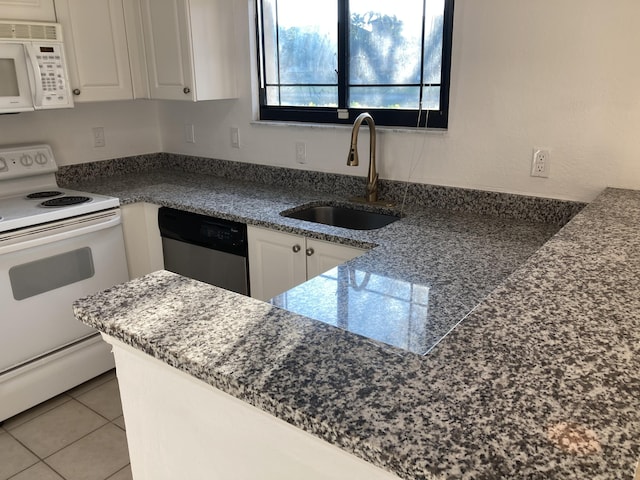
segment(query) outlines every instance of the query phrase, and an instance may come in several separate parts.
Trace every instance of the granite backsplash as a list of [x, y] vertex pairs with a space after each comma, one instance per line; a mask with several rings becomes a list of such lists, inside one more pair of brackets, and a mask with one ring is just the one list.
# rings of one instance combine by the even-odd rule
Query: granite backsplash
[[[256, 182], [302, 190], [311, 190], [352, 197], [357, 192], [364, 191], [365, 181], [363, 177], [255, 164], [167, 153], [155, 153], [59, 167], [57, 178], [59, 185], [67, 187], [101, 178], [162, 170], [175, 170], [241, 180], [251, 179]], [[587, 205], [581, 202], [470, 189], [379, 179], [379, 196], [393, 203], [441, 209], [460, 212], [465, 212], [559, 225], [564, 225]]]

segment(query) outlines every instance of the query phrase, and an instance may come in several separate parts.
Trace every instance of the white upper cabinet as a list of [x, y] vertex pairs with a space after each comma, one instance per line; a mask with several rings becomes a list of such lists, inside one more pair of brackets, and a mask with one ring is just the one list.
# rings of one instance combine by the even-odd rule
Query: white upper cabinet
[[144, 66], [144, 58], [140, 28], [140, 12], [138, 4], [129, 0], [55, 0], [58, 22], [62, 24], [72, 90], [75, 102], [90, 102], [116, 100], [123, 100], [148, 97]]
[[197, 101], [231, 98], [237, 97], [234, 34], [234, 0], [141, 0], [141, 10], [149, 81], [150, 97], [156, 99]]
[[51, 22], [56, 22], [56, 17], [54, 5], [54, 0], [0, 0], [0, 18], [6, 20], [25, 20]]

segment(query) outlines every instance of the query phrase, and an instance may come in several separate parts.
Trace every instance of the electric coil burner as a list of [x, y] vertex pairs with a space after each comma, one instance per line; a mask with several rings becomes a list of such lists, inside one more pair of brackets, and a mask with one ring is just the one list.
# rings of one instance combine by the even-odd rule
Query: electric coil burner
[[55, 174], [57, 168], [52, 151], [48, 145], [37, 145], [28, 147], [0, 148], [0, 215], [4, 218], [0, 224], [0, 233], [50, 222], [62, 220], [90, 213], [119, 207], [119, 202], [117, 198], [60, 188], [57, 184]]
[[58, 191], [39, 191], [41, 192], [36, 192], [28, 194], [26, 197], [28, 199], [38, 199], [49, 198], [58, 196], [62, 195], [62, 192]]
[[81, 196], [63, 196], [41, 202], [39, 205], [43, 207], [60, 207], [74, 205], [83, 203], [91, 201], [91, 197]]
[[0, 147], [0, 422], [12, 416], [113, 368], [113, 359], [108, 347], [98, 333], [75, 319], [71, 308], [74, 300], [128, 280], [119, 204], [118, 198], [70, 190], [57, 186], [55, 174], [57, 167], [51, 148], [47, 145]]

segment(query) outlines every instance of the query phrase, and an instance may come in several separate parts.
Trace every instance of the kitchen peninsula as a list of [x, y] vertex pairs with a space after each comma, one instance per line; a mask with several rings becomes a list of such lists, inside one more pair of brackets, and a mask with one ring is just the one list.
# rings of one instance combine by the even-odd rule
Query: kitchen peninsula
[[[414, 250], [407, 258], [391, 250], [389, 241], [410, 236], [430, 216], [439, 226], [447, 225], [458, 234], [442, 244], [452, 252], [439, 260], [432, 256], [430, 265], [441, 274], [475, 241], [493, 246], [469, 261], [476, 267], [467, 271], [471, 294], [466, 295], [453, 280], [434, 282], [434, 299], [445, 301], [439, 292], [460, 293], [461, 302], [450, 302], [451, 319], [464, 320], [425, 356], [383, 344], [272, 306], [165, 272], [158, 272], [74, 303], [77, 318], [107, 334], [126, 355], [142, 352], [160, 369], [173, 369], [256, 407], [381, 469], [382, 473], [408, 479], [477, 478], [588, 479], [632, 478], [640, 452], [640, 299], [640, 192], [608, 189], [549, 240], [555, 229], [497, 219], [482, 221], [470, 214], [455, 215], [453, 222], [437, 211], [413, 209], [405, 218], [371, 236], [322, 227], [307, 233], [359, 246], [378, 246], [352, 263], [358, 267], [413, 283], [426, 282], [425, 266]], [[121, 196], [124, 202], [141, 200], [175, 207], [181, 197], [183, 208], [222, 215], [248, 207], [220, 200], [221, 183], [209, 182], [213, 196], [204, 194], [206, 181], [188, 188], [163, 179], [132, 190], [131, 178], [97, 182], [92, 188]], [[250, 222], [291, 231], [302, 228], [299, 222], [277, 216], [282, 204], [267, 204], [258, 188]], [[125, 418], [129, 401], [126, 385], [122, 386]], [[190, 405], [186, 394], [182, 406], [186, 411]], [[421, 244], [427, 258], [430, 245]], [[169, 464], [173, 452], [164, 452]], [[309, 199], [289, 197], [290, 202]], [[436, 312], [443, 306], [433, 301]]]

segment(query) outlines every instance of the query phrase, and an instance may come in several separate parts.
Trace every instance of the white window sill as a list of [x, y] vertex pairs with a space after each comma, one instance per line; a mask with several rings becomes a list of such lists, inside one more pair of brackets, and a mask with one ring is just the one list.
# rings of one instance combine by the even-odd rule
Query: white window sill
[[[249, 123], [253, 126], [263, 127], [298, 128], [316, 129], [333, 130], [337, 129], [344, 130], [351, 130], [352, 124], [311, 123], [303, 122], [271, 121], [273, 120], [254, 120]], [[407, 127], [393, 126], [386, 126], [376, 125], [376, 131], [409, 134], [415, 133], [432, 134], [446, 134], [447, 130], [443, 129]]]

